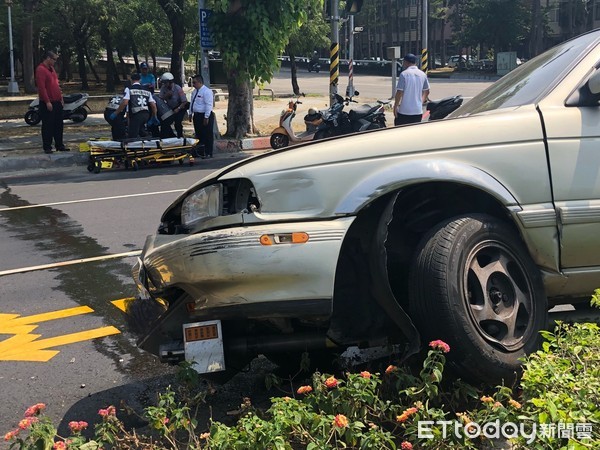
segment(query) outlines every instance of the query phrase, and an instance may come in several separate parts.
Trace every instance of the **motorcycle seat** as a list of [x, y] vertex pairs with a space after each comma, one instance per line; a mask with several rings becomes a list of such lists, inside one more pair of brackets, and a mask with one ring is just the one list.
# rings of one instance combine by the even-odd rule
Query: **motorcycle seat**
[[63, 97], [64, 101], [64, 103], [73, 103], [79, 100], [83, 97], [83, 94], [79, 93], [75, 94], [71, 94]]
[[461, 95], [456, 95], [458, 96], [446, 97], [436, 101], [428, 101], [426, 110], [433, 111], [442, 107], [446, 107], [451, 105], [458, 104], [457, 107], [461, 105], [463, 100]]
[[358, 107], [350, 111], [349, 116], [351, 121], [357, 120], [370, 114], [374, 112], [381, 107], [379, 106], [373, 106], [366, 104]]

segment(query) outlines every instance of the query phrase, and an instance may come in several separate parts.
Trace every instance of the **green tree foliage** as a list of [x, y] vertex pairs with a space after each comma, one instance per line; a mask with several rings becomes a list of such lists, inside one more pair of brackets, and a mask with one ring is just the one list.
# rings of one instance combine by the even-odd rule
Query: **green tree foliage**
[[290, 58], [291, 66], [292, 87], [295, 95], [299, 95], [300, 91], [297, 80], [296, 71], [295, 56], [310, 55], [313, 51], [329, 45], [330, 40], [329, 36], [330, 32], [330, 27], [325, 21], [323, 14], [323, 0], [310, 0], [306, 2], [307, 20], [303, 22], [301, 26], [290, 35], [289, 41], [285, 51]]
[[253, 131], [252, 110], [252, 93], [251, 82], [270, 82], [278, 65], [277, 57], [284, 51], [290, 36], [306, 19], [305, 0], [290, 0], [283, 2], [274, 2], [270, 0], [215, 0], [209, 3], [213, 10], [210, 23], [216, 43], [222, 54], [224, 69], [228, 79], [228, 88], [229, 92], [227, 122], [227, 136], [240, 138]]

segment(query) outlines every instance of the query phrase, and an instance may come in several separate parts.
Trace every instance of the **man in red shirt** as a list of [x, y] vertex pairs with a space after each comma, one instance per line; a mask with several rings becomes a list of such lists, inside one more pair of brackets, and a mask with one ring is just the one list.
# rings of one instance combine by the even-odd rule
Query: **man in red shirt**
[[48, 51], [42, 63], [36, 68], [35, 77], [40, 103], [40, 113], [42, 120], [42, 134], [43, 148], [44, 152], [48, 154], [52, 153], [52, 141], [54, 138], [54, 143], [57, 151], [70, 151], [64, 146], [63, 139], [63, 109], [64, 103], [62, 93], [58, 81], [58, 77], [54, 68], [58, 55], [52, 51]]

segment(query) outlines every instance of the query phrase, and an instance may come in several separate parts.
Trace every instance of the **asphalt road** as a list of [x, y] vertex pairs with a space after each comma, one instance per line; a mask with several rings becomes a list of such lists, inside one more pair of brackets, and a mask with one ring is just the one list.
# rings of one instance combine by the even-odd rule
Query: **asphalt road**
[[[193, 168], [178, 165], [146, 169], [138, 172], [106, 171], [94, 176], [81, 167], [5, 174], [0, 174], [0, 418], [0, 436], [16, 426], [26, 408], [37, 402], [48, 403], [48, 415], [61, 424], [60, 431], [66, 434], [66, 424], [72, 420], [97, 421], [97, 409], [124, 401], [138, 410], [172, 379], [173, 370], [136, 349], [134, 336], [128, 333], [122, 312], [110, 302], [135, 295], [130, 272], [135, 257], [126, 255], [140, 250], [147, 235], [155, 232], [162, 212], [179, 193], [218, 167], [234, 162], [232, 158], [201, 161]], [[242, 395], [248, 395], [264, 382], [258, 374], [242, 375], [215, 403], [219, 403], [221, 411], [238, 406]], [[433, 98], [461, 93], [468, 97], [480, 92], [490, 82], [458, 82], [432, 81]], [[386, 96], [385, 77], [357, 77], [356, 85], [363, 97], [382, 98]], [[301, 74], [301, 87], [308, 92], [325, 95], [327, 91], [327, 75], [321, 74]], [[271, 83], [276, 92], [289, 91], [287, 73], [282, 73]], [[114, 258], [63, 266], [59, 263], [109, 255], [122, 255]], [[24, 273], [10, 273], [15, 269], [23, 269]], [[137, 420], [130, 417], [129, 422], [135, 426]], [[47, 265], [37, 270], [26, 271], [41, 265]], [[7, 444], [0, 441], [0, 448], [7, 448]]]
[[[16, 425], [27, 407], [38, 402], [48, 403], [48, 414], [64, 428], [70, 420], [96, 421], [98, 409], [124, 400], [135, 408], [145, 404], [155, 391], [168, 383], [172, 370], [136, 349], [134, 336], [128, 333], [121, 311], [110, 302], [135, 295], [130, 273], [134, 258], [124, 257], [60, 267], [54, 265], [62, 262], [141, 250], [146, 236], [156, 230], [162, 212], [180, 192], [218, 167], [232, 162], [230, 158], [200, 162], [195, 168], [175, 166], [151, 168], [137, 172], [114, 171], [91, 175], [83, 168], [17, 174], [0, 176], [0, 348], [0, 427], [0, 436]], [[51, 265], [48, 269], [8, 275], [6, 271], [38, 265]], [[47, 316], [51, 312], [57, 312], [56, 316]]]
[[[441, 79], [430, 78], [431, 91], [430, 98], [434, 100], [459, 94], [466, 98], [470, 98], [476, 95], [493, 83], [493, 81], [483, 79], [478, 80]], [[358, 99], [379, 99], [390, 98], [392, 94], [392, 82], [391, 76], [358, 75], [354, 75], [354, 88], [360, 92]], [[308, 73], [305, 69], [298, 72], [300, 92], [327, 96], [329, 91], [329, 75], [327, 71], [318, 73]], [[270, 84], [264, 86], [273, 90], [277, 93], [292, 91], [290, 69], [282, 68], [276, 75]], [[348, 76], [340, 76], [338, 90], [341, 95], [345, 93], [348, 82]]]

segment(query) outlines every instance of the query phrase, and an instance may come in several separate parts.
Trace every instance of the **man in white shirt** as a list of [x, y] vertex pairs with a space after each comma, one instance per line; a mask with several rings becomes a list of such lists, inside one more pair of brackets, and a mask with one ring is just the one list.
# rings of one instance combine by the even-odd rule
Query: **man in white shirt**
[[189, 110], [189, 120], [193, 122], [196, 137], [204, 147], [204, 157], [213, 158], [213, 153], [214, 139], [213, 130], [215, 117], [213, 111], [214, 98], [212, 90], [204, 85], [204, 81], [202, 75], [195, 75], [193, 78], [194, 89], [191, 96], [191, 100]]
[[420, 122], [422, 117], [423, 109], [423, 104], [427, 101], [430, 91], [430, 86], [426, 74], [416, 67], [417, 58], [414, 54], [408, 53], [403, 60], [403, 70], [399, 77], [395, 98], [394, 107], [395, 118], [394, 125], [402, 125]]

